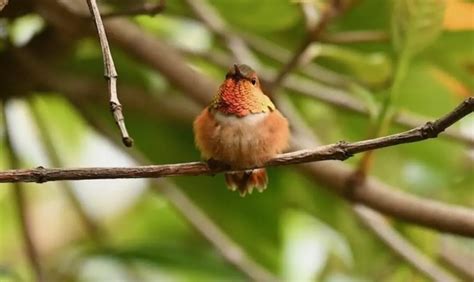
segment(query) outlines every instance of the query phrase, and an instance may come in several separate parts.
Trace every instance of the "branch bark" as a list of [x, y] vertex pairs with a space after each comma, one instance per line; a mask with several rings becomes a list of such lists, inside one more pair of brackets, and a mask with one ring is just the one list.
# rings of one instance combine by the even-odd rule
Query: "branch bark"
[[122, 137], [122, 141], [125, 146], [130, 147], [133, 145], [133, 139], [129, 135], [127, 131], [122, 110], [122, 106], [118, 98], [117, 91], [117, 74], [105, 31], [99, 10], [97, 6], [96, 0], [87, 0], [87, 2], [90, 12], [93, 17], [100, 41], [100, 46], [101, 44], [104, 63], [104, 75], [108, 83], [108, 87], [110, 98], [110, 109], [118, 127], [119, 127]]
[[[269, 161], [262, 167], [286, 165], [328, 160], [345, 160], [355, 154], [371, 150], [377, 149], [434, 138], [440, 133], [457, 121], [474, 111], [474, 97], [469, 97], [451, 112], [439, 119], [408, 131], [383, 137], [349, 143], [344, 141], [334, 144], [322, 146], [315, 149], [305, 149], [279, 155]], [[0, 172], [0, 183], [11, 182], [34, 182], [41, 183], [50, 181], [122, 178], [152, 178], [169, 176], [213, 174], [232, 170], [224, 165], [212, 169], [204, 162], [191, 162], [178, 164], [155, 165], [125, 168], [81, 168], [61, 169], [57, 168], [51, 169], [42, 168], [18, 170], [9, 170]]]

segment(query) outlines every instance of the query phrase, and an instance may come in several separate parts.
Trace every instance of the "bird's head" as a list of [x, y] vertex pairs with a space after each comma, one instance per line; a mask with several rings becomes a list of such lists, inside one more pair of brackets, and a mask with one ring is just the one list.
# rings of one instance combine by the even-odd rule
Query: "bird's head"
[[224, 81], [221, 85], [218, 92], [211, 105], [211, 108], [224, 113], [235, 115], [241, 117], [253, 113], [258, 113], [272, 111], [275, 107], [269, 98], [262, 92], [257, 74], [252, 68], [244, 64], [234, 64], [227, 73]]

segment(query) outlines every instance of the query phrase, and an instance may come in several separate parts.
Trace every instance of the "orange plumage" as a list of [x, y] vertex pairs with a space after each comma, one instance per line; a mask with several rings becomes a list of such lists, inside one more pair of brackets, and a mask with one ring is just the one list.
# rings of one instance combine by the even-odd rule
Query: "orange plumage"
[[[226, 163], [236, 170], [259, 166], [286, 149], [288, 145], [289, 133], [288, 123], [286, 119], [275, 107], [269, 98], [262, 92], [255, 72], [249, 67], [245, 65], [234, 65], [234, 69], [229, 72], [210, 106], [206, 107], [194, 121], [194, 130], [196, 144], [202, 155], [207, 160], [214, 160]], [[256, 169], [226, 174], [226, 184], [232, 190], [238, 190], [242, 196], [253, 191], [253, 187], [262, 192], [266, 187], [268, 182], [265, 169]]]

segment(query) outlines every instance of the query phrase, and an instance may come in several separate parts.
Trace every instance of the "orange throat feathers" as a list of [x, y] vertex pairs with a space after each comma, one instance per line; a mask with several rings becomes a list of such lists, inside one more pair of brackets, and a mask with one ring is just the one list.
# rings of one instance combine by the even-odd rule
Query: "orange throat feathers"
[[254, 72], [249, 69], [248, 73], [244, 73], [245, 69], [236, 74], [229, 71], [225, 81], [221, 85], [217, 94], [210, 106], [210, 110], [215, 110], [228, 115], [233, 115], [241, 117], [251, 114], [267, 112], [273, 111], [276, 108], [269, 98], [261, 91], [258, 80]]

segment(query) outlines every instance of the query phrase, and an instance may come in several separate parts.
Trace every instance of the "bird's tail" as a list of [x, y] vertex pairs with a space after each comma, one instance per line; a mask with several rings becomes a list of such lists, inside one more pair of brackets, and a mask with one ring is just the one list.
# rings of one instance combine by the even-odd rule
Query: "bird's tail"
[[265, 169], [256, 169], [252, 170], [249, 170], [242, 172], [225, 173], [225, 177], [226, 183], [229, 189], [233, 191], [238, 190], [241, 196], [245, 196], [247, 193], [251, 194], [254, 188], [261, 192], [266, 189], [267, 184], [268, 180], [267, 174]]

